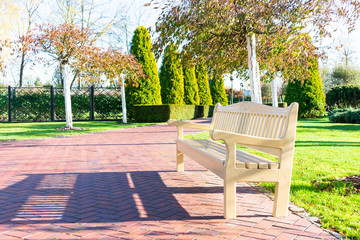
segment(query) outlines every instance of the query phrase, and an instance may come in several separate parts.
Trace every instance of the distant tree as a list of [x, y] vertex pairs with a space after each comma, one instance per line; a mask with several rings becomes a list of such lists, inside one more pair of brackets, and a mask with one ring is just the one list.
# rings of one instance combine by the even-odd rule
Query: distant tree
[[182, 67], [183, 71], [184, 81], [184, 98], [185, 104], [190, 105], [200, 105], [199, 92], [195, 71], [195, 66], [191, 64], [184, 64]]
[[19, 86], [22, 87], [23, 83], [24, 70], [26, 65], [30, 60], [28, 55], [33, 52], [34, 45], [32, 40], [33, 34], [31, 29], [33, 24], [36, 19], [36, 13], [41, 3], [41, 0], [26, 0], [22, 2], [24, 9], [24, 13], [20, 19], [19, 25], [21, 25], [17, 38], [18, 38], [14, 43], [15, 46], [17, 57], [20, 61], [19, 74]]
[[228, 100], [226, 96], [226, 93], [224, 84], [224, 80], [222, 74], [216, 73], [215, 73], [211, 82], [210, 87], [211, 94], [213, 102], [212, 102], [214, 106], [216, 103], [220, 103], [222, 105], [228, 105]]
[[324, 67], [321, 72], [321, 75], [324, 87], [324, 91], [327, 92], [333, 87], [352, 84], [360, 84], [360, 70], [357, 68], [350, 66], [346, 67], [345, 65], [339, 65], [331, 69], [328, 67]]
[[310, 118], [323, 116], [325, 113], [325, 98], [322, 87], [322, 84], [319, 73], [317, 60], [314, 58], [309, 61], [310, 65], [308, 69], [310, 77], [302, 82], [296, 79], [289, 82], [286, 88], [285, 96], [285, 100], [288, 105], [294, 102], [299, 102], [299, 117], [306, 118]]
[[177, 51], [177, 47], [173, 44], [170, 44], [166, 47], [160, 71], [161, 97], [164, 104], [184, 104], [184, 82], [181, 64], [180, 61], [180, 57]]
[[212, 99], [209, 86], [208, 76], [208, 72], [205, 66], [204, 62], [200, 62], [195, 68], [195, 72], [198, 85], [200, 102], [200, 105], [211, 105], [212, 103]]
[[140, 104], [161, 104], [161, 90], [157, 67], [155, 59], [152, 50], [152, 46], [150, 36], [148, 30], [144, 27], [140, 26], [135, 30], [131, 44], [130, 53], [134, 55], [134, 56], [141, 65], [144, 73], [144, 77], [138, 79], [136, 85], [129, 84], [126, 89], [127, 100], [129, 105]]

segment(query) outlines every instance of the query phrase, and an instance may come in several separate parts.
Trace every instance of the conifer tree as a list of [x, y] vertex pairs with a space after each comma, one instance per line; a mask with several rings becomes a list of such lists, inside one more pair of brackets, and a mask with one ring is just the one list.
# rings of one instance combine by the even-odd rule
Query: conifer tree
[[198, 85], [199, 93], [200, 105], [212, 105], [212, 98], [210, 92], [207, 70], [204, 63], [200, 63], [200, 64], [196, 66], [195, 71], [197, 81]]
[[184, 82], [181, 64], [180, 61], [180, 57], [177, 51], [177, 47], [172, 43], [167, 46], [165, 50], [161, 68], [160, 69], [160, 74], [161, 94], [162, 100], [164, 104], [184, 104]]
[[210, 88], [213, 104], [219, 103], [222, 105], [228, 105], [228, 101], [225, 90], [224, 81], [222, 74], [216, 73], [215, 72], [213, 80], [211, 81]]
[[130, 85], [126, 87], [126, 95], [128, 104], [131, 106], [135, 104], [154, 104], [154, 105], [162, 103], [161, 98], [160, 84], [156, 62], [152, 50], [152, 45], [150, 35], [148, 31], [145, 27], [139, 26], [135, 31], [131, 44], [130, 53], [134, 55], [137, 60], [141, 65], [145, 76], [137, 80], [138, 85]]
[[306, 118], [310, 118], [322, 116], [325, 114], [325, 99], [323, 91], [323, 87], [319, 73], [317, 60], [314, 58], [309, 61], [310, 65], [309, 69], [308, 69], [310, 76], [307, 80], [306, 78], [303, 83], [299, 80], [295, 79], [289, 82], [286, 88], [285, 96], [285, 100], [288, 105], [294, 102], [299, 102], [299, 117]]
[[198, 86], [195, 73], [195, 66], [193, 65], [183, 65], [184, 86], [184, 100], [185, 104], [190, 105], [199, 105], [200, 103], [199, 95], [198, 90]]

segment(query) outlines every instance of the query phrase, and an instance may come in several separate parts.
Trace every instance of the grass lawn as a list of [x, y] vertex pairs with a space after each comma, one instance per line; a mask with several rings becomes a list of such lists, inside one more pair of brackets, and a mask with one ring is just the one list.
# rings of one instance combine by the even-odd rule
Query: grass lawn
[[66, 126], [65, 122], [42, 122], [20, 123], [0, 123], [0, 141], [7, 141], [18, 140], [33, 139], [48, 138], [82, 134], [86, 133], [97, 132], [119, 129], [124, 128], [137, 127], [150, 125], [154, 125], [154, 123], [136, 123], [124, 124], [120, 121], [77, 121], [73, 123], [74, 127], [79, 127], [85, 129], [83, 130], [61, 131], [55, 130]]
[[[299, 206], [304, 208], [313, 215], [320, 218], [322, 226], [329, 229], [335, 230], [349, 238], [360, 239], [360, 192], [355, 188], [340, 181], [333, 181], [343, 177], [360, 174], [360, 124], [342, 124], [332, 123], [326, 118], [311, 120], [299, 120], [297, 130], [290, 200]], [[191, 138], [208, 137], [208, 133], [202, 133]], [[264, 185], [273, 191], [274, 189], [274, 184], [266, 183]]]

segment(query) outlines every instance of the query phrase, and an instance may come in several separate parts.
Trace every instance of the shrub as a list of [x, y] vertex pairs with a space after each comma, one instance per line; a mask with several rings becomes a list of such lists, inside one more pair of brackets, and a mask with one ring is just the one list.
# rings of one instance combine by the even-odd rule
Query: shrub
[[211, 82], [210, 87], [211, 94], [214, 106], [216, 103], [220, 103], [222, 105], [228, 105], [228, 101], [225, 90], [224, 81], [222, 74], [216, 74], [215, 73], [214, 78]]
[[162, 104], [161, 97], [160, 84], [156, 62], [152, 50], [151, 52], [152, 46], [149, 31], [144, 27], [140, 26], [135, 30], [133, 38], [131, 44], [130, 53], [134, 55], [138, 62], [141, 64], [145, 77], [137, 79], [139, 85], [128, 85], [126, 88], [126, 92], [127, 102], [130, 107], [136, 104]]
[[330, 121], [336, 123], [353, 123], [360, 124], [360, 109], [346, 108], [342, 108], [344, 109], [337, 109], [332, 111], [328, 113], [329, 119]]
[[325, 114], [325, 99], [322, 88], [322, 84], [318, 70], [317, 59], [313, 59], [309, 61], [311, 64], [308, 70], [310, 73], [310, 79], [305, 79], [303, 83], [296, 79], [289, 82], [287, 86], [285, 96], [285, 100], [289, 106], [293, 102], [299, 102], [299, 117], [304, 118], [310, 118], [322, 116]]
[[199, 105], [200, 103], [198, 86], [195, 73], [195, 66], [185, 65], [183, 65], [184, 88], [184, 100], [185, 104], [190, 105]]
[[355, 108], [360, 106], [360, 85], [341, 85], [343, 86], [332, 87], [326, 95], [326, 102], [330, 107], [335, 106], [348, 108], [346, 107], [351, 107]]
[[209, 86], [207, 70], [204, 64], [205, 63], [200, 63], [200, 64], [196, 66], [195, 71], [199, 91], [200, 105], [212, 105], [212, 99]]
[[160, 70], [161, 97], [164, 104], [175, 104], [180, 105], [184, 104], [184, 82], [181, 64], [180, 63], [180, 58], [175, 45], [171, 43], [166, 47], [165, 51], [164, 56]]

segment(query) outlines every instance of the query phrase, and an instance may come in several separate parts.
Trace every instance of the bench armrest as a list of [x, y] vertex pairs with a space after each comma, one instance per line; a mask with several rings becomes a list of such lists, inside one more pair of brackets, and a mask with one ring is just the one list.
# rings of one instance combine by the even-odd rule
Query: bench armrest
[[286, 142], [284, 138], [278, 139], [273, 139], [258, 137], [251, 136], [247, 135], [239, 134], [228, 132], [217, 130], [213, 130], [210, 135], [212, 139], [216, 141], [218, 140], [222, 140], [227, 143], [235, 143], [251, 146], [270, 148], [275, 148], [280, 149], [284, 148], [284, 146]]
[[186, 121], [181, 121], [170, 119], [169, 121], [168, 119], [168, 124], [173, 126], [180, 127], [190, 128], [202, 130], [209, 130], [209, 132], [213, 128], [211, 124], [204, 124], [194, 123]]

